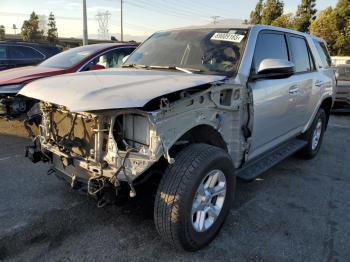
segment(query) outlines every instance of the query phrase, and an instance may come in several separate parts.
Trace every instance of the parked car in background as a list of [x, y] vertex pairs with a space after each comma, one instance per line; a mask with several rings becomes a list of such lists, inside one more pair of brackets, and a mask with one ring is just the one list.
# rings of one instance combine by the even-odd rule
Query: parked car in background
[[123, 58], [131, 53], [136, 47], [136, 45], [111, 43], [106, 44], [97, 44], [77, 47], [58, 54], [50, 58], [36, 66], [32, 66], [0, 71], [0, 115], [14, 116], [27, 111], [33, 103], [33, 100], [16, 95], [25, 85], [37, 79], [56, 75], [60, 75], [69, 73], [119, 67], [121, 66]]
[[350, 107], [350, 64], [342, 64], [344, 65], [339, 65], [336, 67], [337, 83], [336, 95], [334, 108], [337, 109], [346, 107]]
[[20, 67], [39, 64], [41, 62], [62, 51], [62, 49], [53, 45], [47, 44], [36, 43], [20, 42], [15, 42], [5, 41], [0, 43], [0, 70], [4, 70], [12, 68]]
[[209, 26], [156, 32], [131, 54], [121, 69], [107, 70], [74, 74], [35, 81], [22, 89], [21, 94], [41, 101], [40, 133], [32, 146], [27, 147], [27, 155], [34, 163], [41, 161], [50, 163], [50, 172], [69, 181], [72, 188], [85, 188], [88, 193], [98, 199], [99, 207], [114, 201], [113, 197], [129, 191], [129, 196], [133, 197], [151, 184], [144, 183], [150, 180], [159, 187], [155, 194], [154, 213], [155, 226], [162, 239], [181, 249], [192, 251], [202, 248], [212, 241], [222, 226], [233, 202], [237, 177], [251, 180], [295, 152], [305, 159], [310, 159], [316, 156], [320, 149], [334, 99], [335, 76], [324, 40], [300, 32], [269, 26], [220, 27], [213, 25]]

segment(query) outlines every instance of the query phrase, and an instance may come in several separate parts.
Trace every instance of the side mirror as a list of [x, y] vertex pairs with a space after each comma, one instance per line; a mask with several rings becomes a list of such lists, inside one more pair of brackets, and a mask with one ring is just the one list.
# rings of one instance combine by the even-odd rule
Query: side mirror
[[123, 57], [122, 62], [123, 63], [127, 62], [125, 61], [131, 56], [129, 55], [125, 55], [127, 56]]
[[94, 64], [96, 65], [93, 65], [89, 67], [89, 71], [99, 70], [106, 69], [104, 66], [98, 64]]
[[285, 78], [289, 77], [295, 73], [295, 66], [293, 63], [286, 60], [278, 59], [265, 59], [261, 61], [261, 62], [258, 69], [257, 74], [255, 78]]

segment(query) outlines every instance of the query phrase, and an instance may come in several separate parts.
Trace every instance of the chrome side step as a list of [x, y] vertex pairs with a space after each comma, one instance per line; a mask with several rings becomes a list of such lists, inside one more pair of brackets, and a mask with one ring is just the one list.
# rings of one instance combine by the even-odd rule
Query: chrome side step
[[259, 158], [248, 163], [236, 172], [236, 176], [244, 180], [251, 180], [259, 176], [283, 160], [295, 153], [301, 149], [306, 146], [307, 142], [303, 140], [295, 138], [283, 144], [270, 152]]

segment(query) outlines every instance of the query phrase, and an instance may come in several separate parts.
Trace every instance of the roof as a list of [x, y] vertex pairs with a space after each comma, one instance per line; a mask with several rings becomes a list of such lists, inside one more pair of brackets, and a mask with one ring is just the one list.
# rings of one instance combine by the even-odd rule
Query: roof
[[102, 44], [94, 44], [82, 46], [76, 47], [75, 46], [74, 50], [87, 51], [93, 51], [94, 53], [102, 51], [108, 49], [118, 47], [135, 46], [136, 46], [135, 44], [123, 43], [106, 43]]

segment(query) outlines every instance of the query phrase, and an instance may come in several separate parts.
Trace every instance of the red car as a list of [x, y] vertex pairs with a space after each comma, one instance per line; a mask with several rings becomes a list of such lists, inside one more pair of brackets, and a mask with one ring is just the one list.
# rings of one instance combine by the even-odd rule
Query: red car
[[27, 111], [32, 106], [33, 102], [20, 96], [15, 95], [28, 83], [40, 78], [84, 71], [95, 70], [120, 67], [124, 57], [132, 53], [137, 46], [130, 44], [119, 44], [113, 43], [111, 44], [97, 44], [77, 47], [58, 54], [48, 59], [36, 66], [31, 66], [7, 70], [0, 72], [0, 115], [11, 116], [18, 115]]

